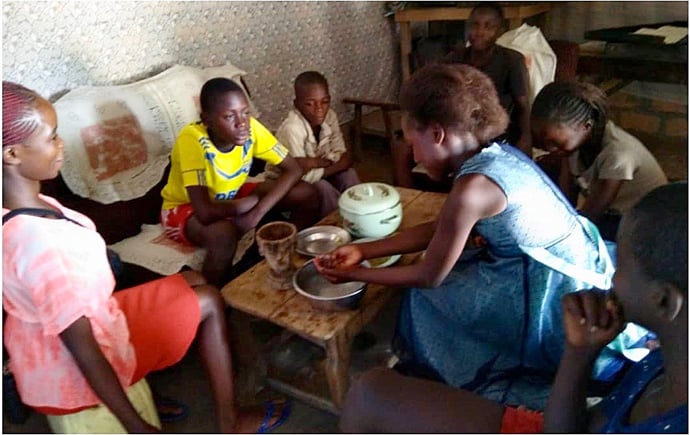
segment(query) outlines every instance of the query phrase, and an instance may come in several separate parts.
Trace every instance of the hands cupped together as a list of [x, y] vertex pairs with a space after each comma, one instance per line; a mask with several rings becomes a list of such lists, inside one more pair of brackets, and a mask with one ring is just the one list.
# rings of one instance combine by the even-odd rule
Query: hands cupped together
[[624, 328], [625, 322], [621, 305], [617, 301], [613, 291], [591, 290], [582, 290], [564, 295], [562, 299], [563, 317], [564, 327], [567, 343], [574, 347], [588, 347], [595, 348], [604, 346], [614, 339]]
[[353, 280], [351, 272], [357, 269], [360, 264], [364, 259], [362, 253], [356, 244], [342, 246], [327, 254], [319, 256], [314, 259], [314, 264], [318, 272], [331, 282], [336, 283], [348, 282]]

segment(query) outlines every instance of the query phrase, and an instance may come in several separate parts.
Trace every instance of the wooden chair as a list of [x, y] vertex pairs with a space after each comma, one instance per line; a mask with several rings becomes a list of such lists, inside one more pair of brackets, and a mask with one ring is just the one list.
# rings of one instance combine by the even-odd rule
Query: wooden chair
[[[392, 141], [394, 129], [394, 117], [395, 112], [399, 112], [400, 107], [398, 103], [387, 101], [380, 101], [361, 98], [347, 97], [341, 101], [345, 104], [354, 104], [354, 119], [353, 123], [354, 133], [353, 154], [355, 159], [359, 160], [361, 156], [362, 144], [362, 136], [364, 133], [364, 126], [362, 110], [362, 106], [371, 106], [380, 109], [382, 114], [384, 127], [383, 135], [389, 143]], [[377, 134], [377, 130], [371, 130], [366, 132]]]

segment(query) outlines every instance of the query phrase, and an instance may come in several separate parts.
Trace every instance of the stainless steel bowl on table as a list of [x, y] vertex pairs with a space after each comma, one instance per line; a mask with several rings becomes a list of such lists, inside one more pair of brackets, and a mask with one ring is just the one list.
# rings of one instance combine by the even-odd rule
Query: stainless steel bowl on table
[[317, 308], [329, 311], [341, 311], [359, 308], [360, 302], [366, 291], [366, 283], [357, 281], [337, 284], [332, 283], [319, 273], [316, 268], [313, 259], [306, 262], [293, 276], [293, 287], [298, 293], [308, 299]]

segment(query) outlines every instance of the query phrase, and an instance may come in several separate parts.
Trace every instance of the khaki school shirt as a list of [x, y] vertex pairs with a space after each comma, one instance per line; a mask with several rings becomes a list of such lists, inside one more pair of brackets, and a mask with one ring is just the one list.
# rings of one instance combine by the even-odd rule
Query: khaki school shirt
[[[346, 151], [346, 147], [337, 116], [330, 108], [321, 127], [320, 137], [318, 141], [313, 134], [313, 130], [304, 116], [296, 109], [292, 109], [276, 132], [276, 136], [279, 142], [288, 148], [289, 154], [293, 157], [325, 158], [336, 163]], [[308, 171], [301, 179], [307, 182], [314, 183], [323, 178], [324, 168], [318, 168]], [[267, 164], [266, 171], [267, 178], [277, 178], [279, 173], [278, 168]]]
[[650, 151], [636, 138], [617, 126], [612, 121], [608, 121], [605, 127], [602, 143], [602, 150], [589, 168], [583, 168], [578, 160], [579, 152], [573, 153], [569, 158], [569, 164], [571, 172], [576, 178], [584, 196], [588, 196], [590, 187], [593, 182], [600, 179], [619, 180], [624, 181], [617, 196], [611, 204], [608, 211], [619, 214], [624, 213], [634, 205], [646, 194], [655, 188], [668, 182], [667, 177]]

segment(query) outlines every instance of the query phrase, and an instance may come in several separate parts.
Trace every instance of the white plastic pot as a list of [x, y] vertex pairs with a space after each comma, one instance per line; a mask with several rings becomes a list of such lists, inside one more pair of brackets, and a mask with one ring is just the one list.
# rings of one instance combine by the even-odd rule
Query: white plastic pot
[[394, 187], [384, 183], [371, 182], [356, 185], [349, 188], [342, 193], [339, 200], [339, 210], [343, 220], [343, 226], [355, 237], [371, 237], [378, 238], [387, 236], [397, 230], [402, 220], [402, 207], [399, 194]]

